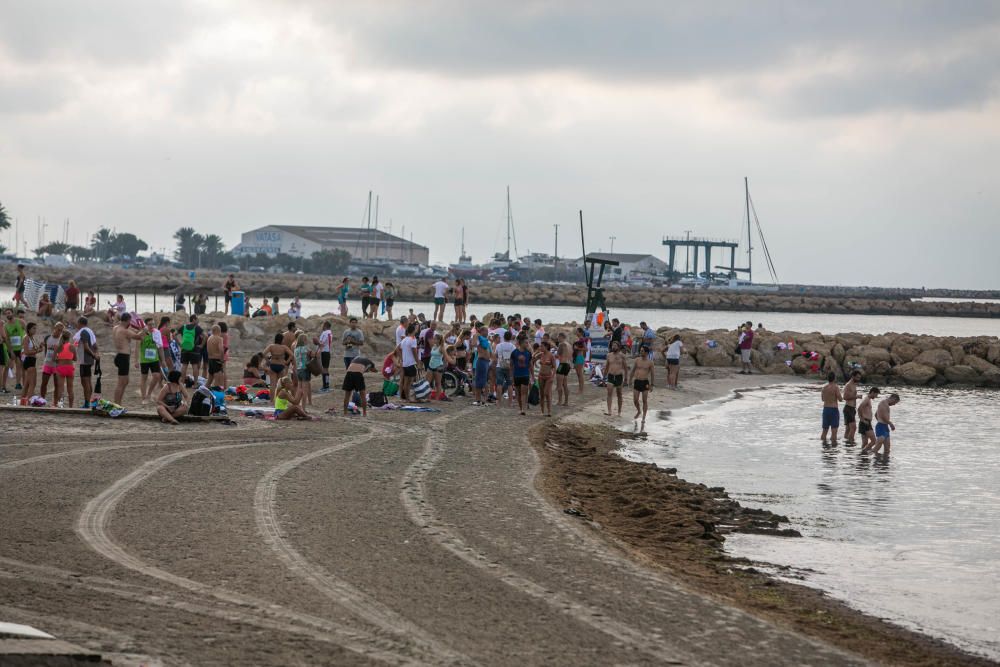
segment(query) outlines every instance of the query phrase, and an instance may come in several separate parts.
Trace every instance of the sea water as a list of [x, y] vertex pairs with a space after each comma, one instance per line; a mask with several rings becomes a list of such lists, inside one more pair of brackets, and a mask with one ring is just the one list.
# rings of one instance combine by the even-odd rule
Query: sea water
[[819, 439], [821, 406], [817, 388], [798, 385], [735, 393], [731, 397], [680, 410], [648, 425], [647, 440], [627, 442], [625, 457], [677, 468], [678, 477], [724, 488], [740, 503], [788, 516], [803, 538], [744, 535], [727, 535], [726, 548], [732, 555], [790, 568], [776, 573], [821, 589], [863, 611], [946, 640], [966, 649], [1000, 660], [1000, 439], [1000, 394], [985, 390], [898, 388], [902, 401], [891, 410], [896, 429], [888, 462], [859, 454], [860, 445], [823, 446]]
[[[1000, 318], [927, 317], [923, 316], [830, 314], [753, 311], [724, 311], [669, 309], [616, 308], [609, 303], [612, 316], [636, 327], [642, 320], [655, 329], [662, 327], [686, 328], [703, 331], [718, 329], [736, 330], [737, 325], [749, 319], [773, 331], [818, 332], [829, 334], [856, 332], [865, 334], [902, 333], [916, 333], [939, 336], [1000, 336]], [[535, 305], [519, 303], [473, 303], [467, 309], [468, 314], [483, 318], [488, 312], [516, 313], [548, 323], [581, 322], [584, 316], [584, 307]], [[301, 299], [303, 316], [311, 316], [340, 312], [335, 299]], [[429, 298], [423, 302], [396, 301], [393, 312], [396, 319], [412, 310], [431, 318], [435, 307]], [[126, 295], [127, 306], [140, 312], [152, 312], [154, 303], [152, 294]], [[157, 294], [156, 307], [161, 311], [171, 311], [171, 294]], [[348, 303], [350, 314], [360, 316], [360, 302], [355, 298]], [[208, 301], [208, 311], [223, 307], [224, 301], [213, 296]], [[114, 296], [101, 293], [100, 306], [105, 309]], [[285, 313], [290, 301], [282, 297], [279, 308]], [[447, 304], [446, 314], [449, 319], [454, 315], [453, 304]], [[250, 295], [255, 307], [261, 304], [260, 295]]]

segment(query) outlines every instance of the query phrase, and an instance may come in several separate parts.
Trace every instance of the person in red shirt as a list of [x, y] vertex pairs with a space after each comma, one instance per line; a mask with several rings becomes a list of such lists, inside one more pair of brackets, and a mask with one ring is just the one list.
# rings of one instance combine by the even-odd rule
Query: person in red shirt
[[76, 311], [79, 306], [79, 301], [80, 291], [74, 280], [70, 280], [65, 291], [65, 306], [67, 311]]

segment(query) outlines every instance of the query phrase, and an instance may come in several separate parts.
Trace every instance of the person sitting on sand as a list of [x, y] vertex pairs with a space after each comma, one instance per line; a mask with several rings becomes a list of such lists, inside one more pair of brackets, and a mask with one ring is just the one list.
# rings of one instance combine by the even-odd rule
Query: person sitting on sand
[[859, 421], [858, 428], [862, 441], [863, 451], [867, 449], [875, 443], [874, 431], [872, 426], [873, 416], [873, 410], [872, 401], [879, 395], [880, 391], [877, 387], [871, 387], [857, 408], [857, 417]]
[[157, 394], [157, 411], [163, 423], [174, 425], [179, 424], [177, 418], [186, 414], [188, 410], [188, 404], [184, 390], [180, 383], [181, 377], [181, 371], [171, 370], [167, 375], [167, 381]]
[[41, 295], [38, 306], [37, 313], [38, 317], [47, 320], [51, 318], [53, 314], [53, 304], [50, 299], [48, 293], [43, 292]]
[[[876, 441], [869, 451], [877, 455], [880, 448], [884, 445], [884, 458], [888, 459], [890, 453], [891, 437], [891, 432], [895, 430], [895, 426], [891, 419], [891, 407], [895, 405], [899, 402], [900, 398], [898, 394], [893, 393], [879, 403], [875, 415], [876, 420], [875, 429], [875, 433]], [[862, 453], [867, 453], [863, 448]]]
[[837, 437], [840, 421], [839, 403], [843, 398], [839, 387], [836, 382], [836, 375], [832, 371], [827, 374], [827, 384], [821, 389], [821, 396], [823, 403], [821, 441], [826, 445], [828, 431], [832, 431], [831, 444], [837, 444]]
[[89, 317], [95, 314], [97, 305], [97, 299], [94, 291], [88, 291], [84, 301], [83, 315]]
[[623, 386], [628, 382], [628, 370], [627, 359], [622, 350], [620, 341], [611, 341], [605, 367], [606, 374], [607, 404], [606, 415], [611, 416], [613, 399], [617, 395], [617, 415], [622, 415], [623, 397]]
[[[634, 419], [638, 419], [641, 415], [644, 426], [648, 409], [648, 396], [652, 388], [655, 379], [653, 361], [648, 357], [649, 349], [644, 342], [640, 347], [640, 354], [635, 359], [632, 373], [633, 383], [633, 400], [636, 411]], [[642, 400], [640, 409], [640, 396]]]
[[300, 419], [309, 419], [309, 416], [301, 405], [301, 395], [294, 391], [291, 376], [285, 375], [278, 380], [277, 387], [274, 399], [274, 416], [276, 420], [288, 420], [294, 417]]
[[262, 370], [261, 366], [263, 355], [260, 353], [255, 353], [246, 364], [243, 371], [242, 383], [248, 386], [265, 385], [264, 380], [266, 376], [262, 374]]

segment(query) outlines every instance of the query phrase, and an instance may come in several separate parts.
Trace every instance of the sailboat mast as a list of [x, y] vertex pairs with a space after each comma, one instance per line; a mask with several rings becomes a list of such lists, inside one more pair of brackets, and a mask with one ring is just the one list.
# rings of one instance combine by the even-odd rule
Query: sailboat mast
[[464, 257], [466, 253], [465, 254], [464, 237], [464, 227], [462, 227], [461, 230], [461, 256]]
[[369, 192], [367, 211], [367, 224], [365, 256], [366, 260], [370, 259], [371, 224], [372, 202], [372, 191]]
[[511, 252], [511, 227], [512, 223], [511, 216], [510, 193], [509, 185], [506, 189], [507, 222], [507, 237], [506, 256], [508, 260], [511, 260], [510, 250]]
[[752, 247], [751, 224], [751, 212], [748, 183], [748, 177], [745, 177], [745, 191], [747, 218], [747, 246], [748, 260], [747, 264], [748, 270], [748, 280], [752, 285]]

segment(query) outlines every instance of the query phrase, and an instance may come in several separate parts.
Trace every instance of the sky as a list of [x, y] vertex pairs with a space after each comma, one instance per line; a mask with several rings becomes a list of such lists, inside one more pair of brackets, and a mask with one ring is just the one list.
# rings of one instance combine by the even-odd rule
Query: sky
[[[369, 189], [379, 195], [379, 227], [428, 246], [434, 263], [457, 262], [464, 227], [466, 248], [477, 262], [505, 248], [505, 188], [509, 185], [518, 252], [553, 252], [558, 226], [560, 257], [581, 255], [578, 211], [583, 211], [588, 251], [651, 252], [665, 259], [664, 234], [736, 239], [741, 232], [745, 176], [781, 282], [794, 283], [997, 289], [1000, 276], [1000, 3], [990, 0], [809, 3], [795, 2], [479, 2], [473, 1], [183, 0], [0, 0], [0, 201], [17, 219], [20, 248], [38, 246], [38, 217], [45, 218], [44, 241], [61, 240], [67, 218], [70, 243], [83, 244], [99, 226], [135, 233], [156, 249], [173, 249], [172, 232], [185, 225], [237, 244], [240, 233], [268, 224], [361, 226]], [[0, 235], [0, 244], [14, 246], [13, 233]]]

